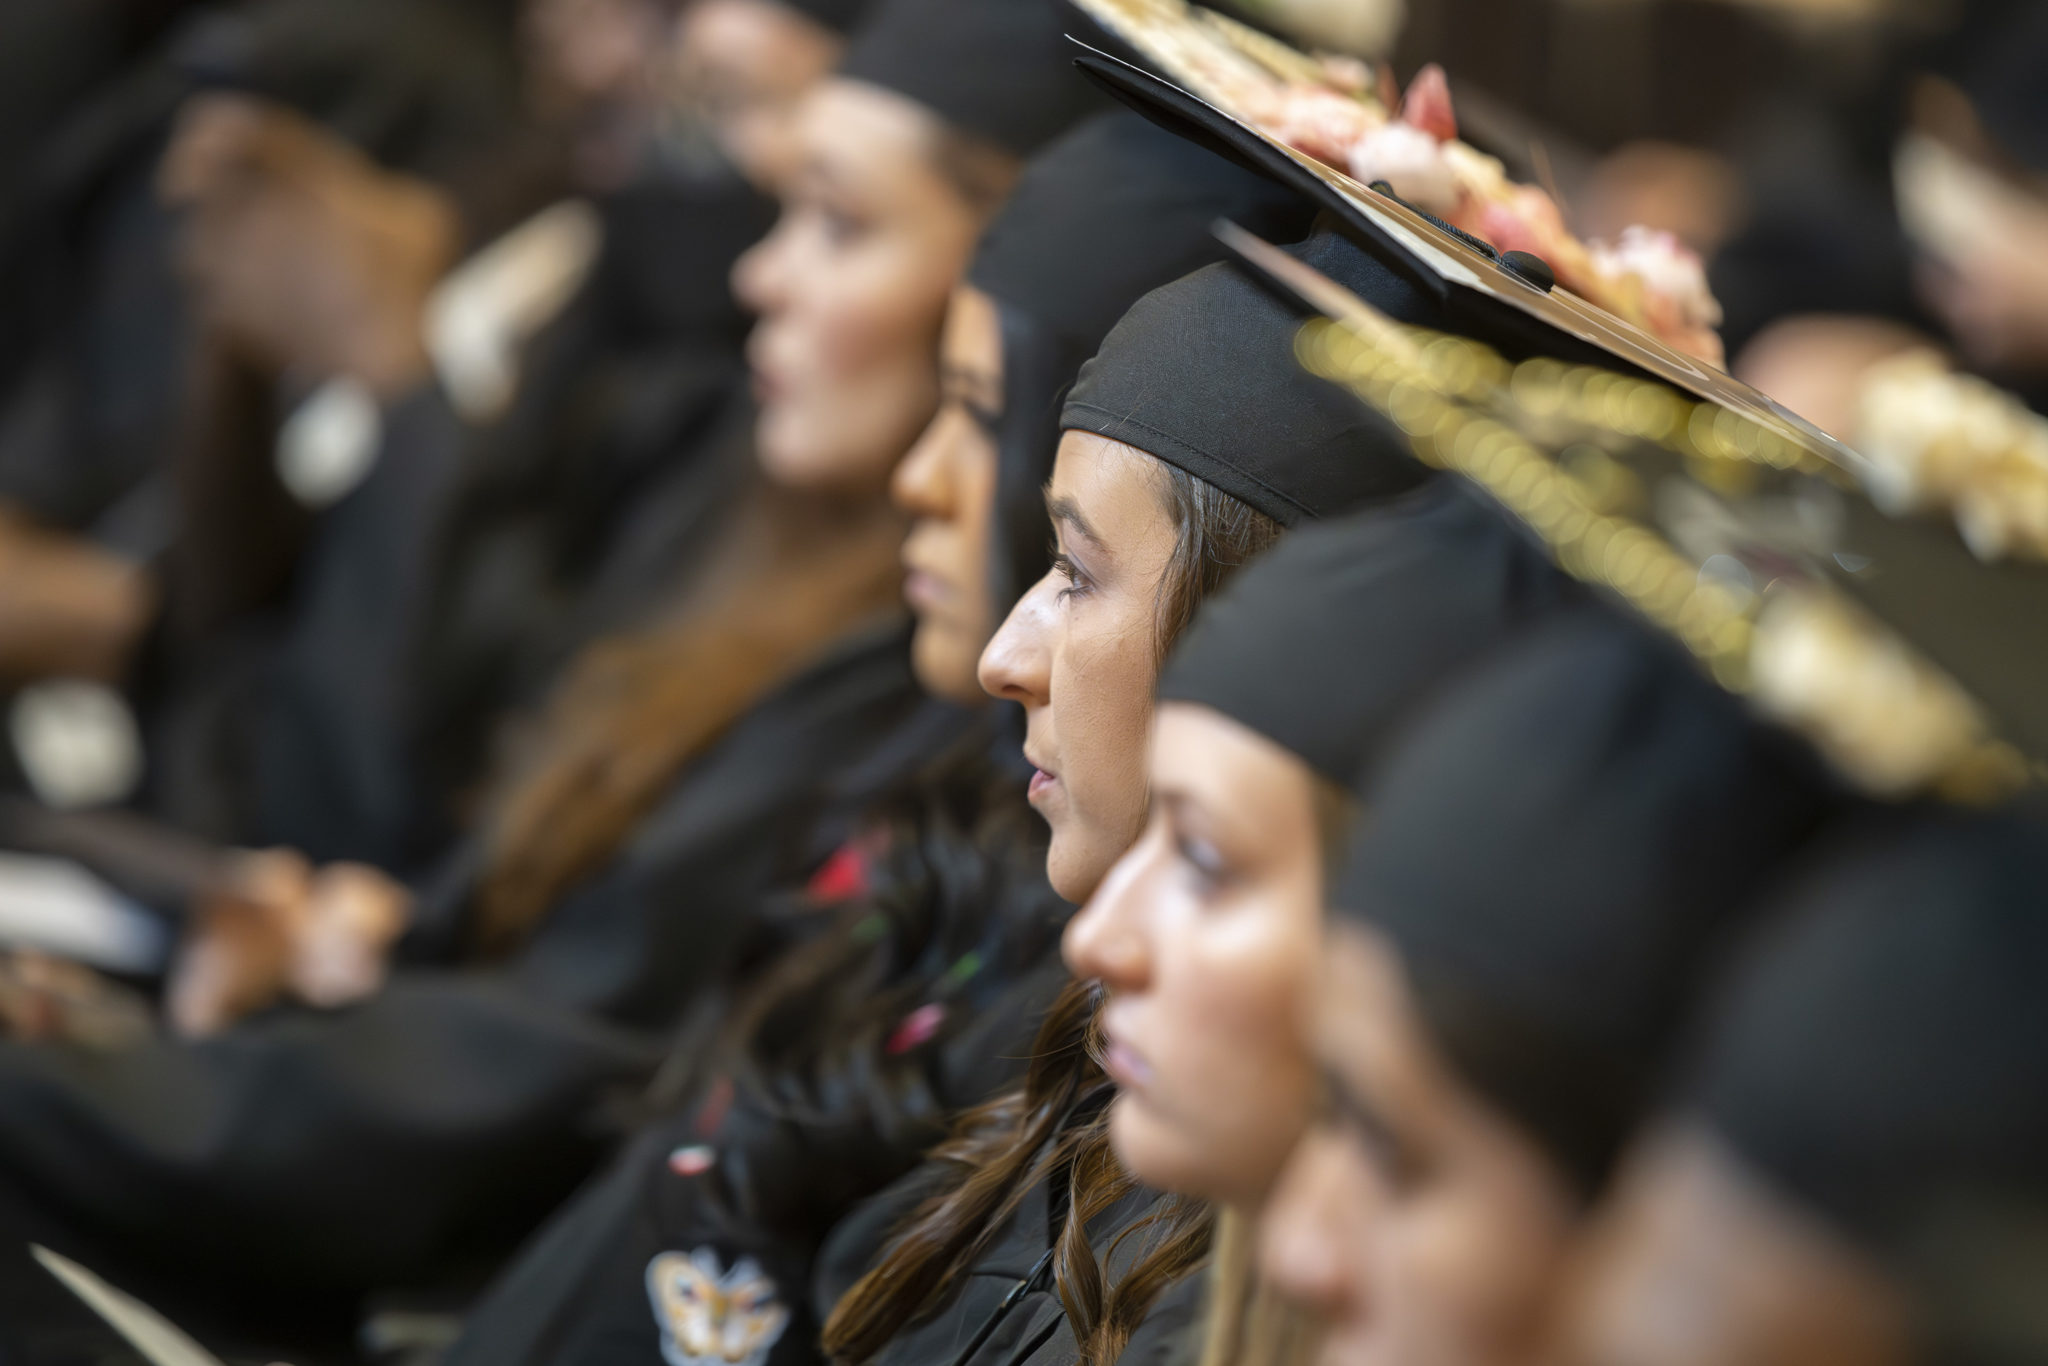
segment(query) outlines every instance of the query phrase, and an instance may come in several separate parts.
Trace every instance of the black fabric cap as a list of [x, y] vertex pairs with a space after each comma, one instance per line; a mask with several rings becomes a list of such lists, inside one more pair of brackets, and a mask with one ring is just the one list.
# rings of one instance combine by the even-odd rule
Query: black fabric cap
[[1774, 932], [1751, 953], [1723, 1000], [1686, 1093], [1685, 1106], [1770, 1185], [1856, 1240], [1924, 1296], [1934, 1332], [1951, 1348], [1936, 1359], [2041, 1361], [2048, 1352], [2048, 1018], [2048, 831], [2019, 820], [1923, 810], [1883, 814], [1843, 842], [1785, 898]]
[[[1061, 414], [1062, 428], [1088, 431], [1141, 449], [1290, 526], [1396, 496], [1430, 477], [1399, 430], [1340, 388], [1305, 372], [1295, 358], [1294, 339], [1309, 313], [1233, 263], [1218, 263], [1150, 293], [1126, 314], [1083, 370]], [[1414, 318], [1425, 311], [1424, 297], [1407, 277], [1388, 268], [1334, 230], [1322, 230], [1291, 252], [1397, 317]]]
[[1527, 621], [1582, 593], [1494, 510], [1457, 481], [1443, 479], [1398, 500], [1293, 532], [1205, 603], [1163, 672], [1159, 698], [1205, 704], [1292, 751], [1332, 781], [1348, 785], [1375, 761], [1433, 686]]
[[1616, 1154], [1651, 1100], [1693, 995], [1768, 875], [1820, 820], [1831, 792], [1814, 758], [1791, 738], [1757, 724], [1672, 647], [1618, 613], [1588, 606], [1532, 631], [1463, 680], [1398, 748], [1365, 794], [1367, 807], [1335, 904], [1374, 923], [1395, 944], [1430, 1035], [1465, 1080], [1534, 1138], [1589, 1196], [1604, 1182]]
[[1007, 581], [997, 600], [1009, 601], [1045, 572], [1050, 534], [1041, 497], [1057, 447], [1060, 403], [1080, 367], [1123, 313], [1145, 293], [1225, 255], [1210, 226], [1222, 215], [1288, 241], [1307, 232], [1311, 211], [1299, 197], [1153, 126], [1134, 114], [1116, 109], [1086, 121], [1034, 158], [980, 244], [967, 279], [997, 303], [1002, 326], [1004, 390], [998, 491], [999, 573]]
[[837, 74], [886, 88], [924, 105], [950, 127], [981, 138], [1019, 157], [1028, 157], [1080, 119], [1104, 107], [1092, 86], [1073, 69], [1068, 30], [1087, 31], [1087, 20], [1053, 0], [878, 0], [852, 40]]
[[812, 20], [841, 34], [851, 33], [857, 28], [873, 5], [873, 0], [779, 0], [785, 5]]

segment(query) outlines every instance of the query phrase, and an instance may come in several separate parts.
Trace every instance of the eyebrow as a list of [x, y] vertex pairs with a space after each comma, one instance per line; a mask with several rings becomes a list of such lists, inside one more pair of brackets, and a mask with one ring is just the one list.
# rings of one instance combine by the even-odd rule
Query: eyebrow
[[1107, 549], [1105, 543], [1083, 516], [1074, 501], [1067, 497], [1053, 495], [1049, 491], [1046, 495], [1046, 506], [1048, 515], [1053, 522], [1066, 525], [1081, 537], [1100, 549]]
[[1356, 1091], [1328, 1063], [1319, 1066], [1325, 1099], [1333, 1113], [1360, 1136], [1376, 1161], [1380, 1162], [1398, 1182], [1412, 1173], [1415, 1164], [1411, 1147], [1388, 1121], [1379, 1106]]
[[[964, 395], [992, 410], [1000, 404], [1001, 383], [989, 371], [943, 362], [940, 368], [941, 391], [946, 393]], [[985, 402], [991, 394], [998, 396], [995, 403]]]

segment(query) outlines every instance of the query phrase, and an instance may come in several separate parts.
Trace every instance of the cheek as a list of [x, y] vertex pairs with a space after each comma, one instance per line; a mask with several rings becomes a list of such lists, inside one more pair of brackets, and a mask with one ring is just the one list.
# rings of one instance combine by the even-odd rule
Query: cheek
[[1052, 687], [1054, 722], [1069, 792], [1077, 808], [1106, 829], [1127, 833], [1129, 843], [1143, 819], [1148, 778], [1147, 757], [1155, 674], [1149, 635], [1120, 622], [1090, 629], [1066, 630], [1054, 660]]
[[801, 347], [813, 368], [818, 391], [862, 390], [879, 376], [912, 374], [933, 384], [932, 348], [940, 320], [936, 303], [907, 290], [890, 262], [859, 262], [848, 267], [791, 322], [796, 332], [792, 348]]
[[1443, 1359], [1477, 1361], [1514, 1359], [1525, 1356], [1533, 1344], [1552, 1299], [1568, 1249], [1560, 1230], [1513, 1198], [1473, 1194], [1433, 1199], [1430, 1208], [1406, 1219], [1394, 1254], [1402, 1298], [1413, 1310], [1406, 1318], [1414, 1341], [1438, 1343]]

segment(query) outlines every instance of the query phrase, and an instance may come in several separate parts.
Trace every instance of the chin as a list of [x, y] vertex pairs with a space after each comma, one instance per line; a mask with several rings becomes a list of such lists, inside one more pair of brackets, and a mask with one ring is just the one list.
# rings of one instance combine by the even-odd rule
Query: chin
[[920, 616], [912, 643], [912, 668], [919, 685], [925, 692], [937, 698], [970, 707], [982, 705], [990, 700], [979, 684], [977, 670], [979, 654], [966, 652], [957, 632], [942, 624]]
[[1111, 1147], [1124, 1171], [1146, 1187], [1167, 1193], [1204, 1199], [1216, 1198], [1213, 1179], [1192, 1151], [1187, 1137], [1154, 1114], [1143, 1098], [1125, 1091], [1115, 1099], [1110, 1113], [1109, 1136]]

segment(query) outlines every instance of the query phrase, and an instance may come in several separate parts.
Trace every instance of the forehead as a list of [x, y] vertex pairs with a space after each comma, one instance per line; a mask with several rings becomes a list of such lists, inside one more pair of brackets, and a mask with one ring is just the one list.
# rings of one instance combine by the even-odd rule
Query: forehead
[[869, 190], [887, 202], [889, 196], [911, 196], [913, 201], [944, 187], [929, 152], [939, 135], [936, 120], [918, 103], [882, 87], [862, 81], [834, 77], [823, 82], [806, 94], [794, 120], [805, 176], [848, 190]]
[[941, 337], [945, 362], [950, 366], [1000, 381], [1001, 367], [1001, 333], [996, 303], [990, 296], [964, 282], [954, 289]]
[[1070, 503], [1106, 543], [1117, 539], [1109, 533], [1116, 527], [1136, 531], [1142, 523], [1172, 534], [1162, 494], [1164, 474], [1157, 459], [1137, 448], [1083, 431], [1063, 431], [1047, 492], [1054, 500]]
[[1399, 957], [1383, 937], [1370, 928], [1339, 914], [1328, 918], [1321, 974], [1312, 1014], [1314, 1046], [1320, 1061], [1346, 1084], [1384, 1108], [1418, 1116], [1436, 1114], [1445, 1082], [1436, 1067], [1433, 1054], [1411, 1005]]
[[1151, 748], [1154, 787], [1195, 801], [1215, 813], [1255, 822], [1260, 829], [1277, 828], [1293, 836], [1314, 835], [1313, 778], [1304, 762], [1262, 734], [1211, 707], [1193, 701], [1162, 701], [1156, 720], [1157, 743]]

